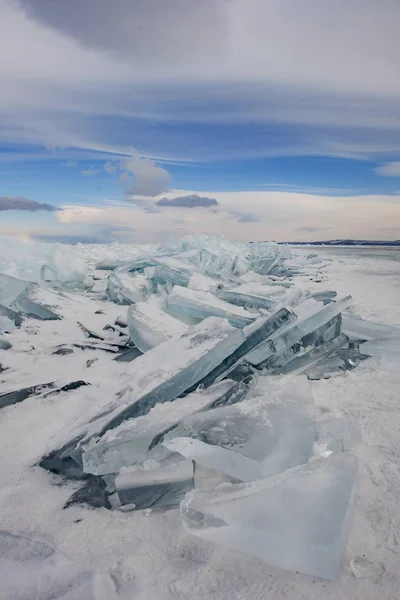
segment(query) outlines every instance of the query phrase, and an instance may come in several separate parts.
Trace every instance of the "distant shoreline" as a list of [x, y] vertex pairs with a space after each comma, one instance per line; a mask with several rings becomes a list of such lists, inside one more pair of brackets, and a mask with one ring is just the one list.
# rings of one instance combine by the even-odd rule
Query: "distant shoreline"
[[301, 242], [279, 242], [282, 244], [284, 243], [289, 245], [296, 246], [321, 246], [336, 247], [345, 246], [374, 247], [400, 247], [400, 240], [392, 241], [382, 241], [360, 240], [331, 240], [329, 241], [323, 241]]

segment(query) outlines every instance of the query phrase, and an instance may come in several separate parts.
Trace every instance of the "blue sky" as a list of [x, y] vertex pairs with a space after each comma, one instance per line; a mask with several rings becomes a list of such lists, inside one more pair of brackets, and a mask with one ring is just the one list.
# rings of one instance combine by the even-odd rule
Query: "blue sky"
[[[49, 240], [154, 242], [173, 233], [218, 233], [237, 239], [311, 240], [348, 237], [368, 239], [400, 239], [400, 5], [398, 0], [338, 0], [334, 2], [279, 0], [175, 0], [96, 0], [57, 2], [43, 0], [0, 0], [0, 232]], [[217, 199], [217, 209], [158, 207], [156, 202], [165, 195], [169, 198], [196, 193]], [[13, 210], [11, 200], [27, 199], [23, 209]], [[55, 206], [56, 210], [30, 205], [28, 201]]]

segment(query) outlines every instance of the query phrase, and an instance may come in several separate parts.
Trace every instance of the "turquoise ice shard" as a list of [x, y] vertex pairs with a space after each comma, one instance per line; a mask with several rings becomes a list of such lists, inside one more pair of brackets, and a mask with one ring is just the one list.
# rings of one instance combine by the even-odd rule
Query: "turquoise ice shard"
[[284, 325], [295, 320], [295, 314], [286, 308], [280, 308], [267, 317], [260, 317], [251, 324], [243, 328], [244, 340], [242, 344], [229, 356], [223, 361], [200, 382], [204, 385], [207, 386], [216, 381], [219, 381], [225, 377], [239, 364], [246, 359], [246, 355], [263, 341]]
[[152, 293], [152, 286], [148, 279], [142, 273], [129, 274], [128, 272], [122, 271], [111, 272], [107, 280], [107, 295], [110, 301], [122, 305], [127, 305], [138, 302], [143, 300]]
[[302, 465], [270, 478], [242, 484], [226, 484], [213, 491], [193, 490], [187, 494], [181, 504], [181, 512], [184, 524], [190, 533], [197, 536], [233, 550], [257, 557], [279, 568], [333, 580], [337, 577], [341, 564], [350, 526], [351, 511], [355, 493], [356, 458], [348, 454], [341, 454]]
[[311, 314], [306, 314], [292, 324], [289, 324], [275, 332], [271, 337], [263, 342], [247, 355], [247, 360], [256, 366], [272, 356], [280, 354], [288, 350], [295, 344], [301, 341], [305, 336], [310, 334], [322, 326], [326, 324], [350, 305], [351, 301], [351, 296], [347, 296], [343, 298], [327, 305], [317, 311], [312, 311]]
[[343, 334], [341, 334], [336, 337], [326, 342], [314, 347], [312, 347], [305, 351], [288, 357], [289, 353], [282, 355], [282, 364], [279, 366], [272, 366], [271, 370], [273, 375], [277, 375], [290, 373], [294, 373], [298, 374], [305, 371], [315, 365], [321, 360], [333, 354], [340, 349], [348, 346], [348, 338]]
[[212, 293], [182, 287], [180, 286], [175, 286], [168, 298], [168, 311], [172, 314], [196, 323], [210, 316], [226, 318], [234, 327], [243, 327], [251, 323], [257, 315], [253, 315], [241, 307], [237, 307], [216, 297]]
[[264, 309], [269, 310], [277, 304], [278, 300], [258, 295], [231, 290], [221, 289], [216, 292], [217, 297], [232, 304], [251, 309]]
[[168, 283], [172, 285], [188, 286], [191, 277], [193, 273], [193, 269], [185, 263], [175, 258], [167, 257], [162, 257], [155, 261], [155, 266], [148, 269], [147, 274], [158, 284], [164, 284]]
[[225, 448], [209, 444], [195, 438], [177, 437], [164, 442], [165, 447], [172, 453], [178, 453], [185, 457], [199, 463], [203, 466], [226, 474], [239, 481], [248, 482], [262, 478], [262, 464], [239, 453]]
[[121, 469], [115, 480], [115, 485], [121, 505], [134, 505], [135, 510], [157, 507], [178, 506], [184, 495], [194, 487], [194, 466], [192, 460], [182, 460], [179, 455], [173, 460], [169, 460], [159, 464], [155, 461], [149, 461], [143, 466]]
[[[170, 442], [177, 438], [192, 438], [210, 445], [210, 453], [213, 446], [229, 450], [260, 463], [260, 476], [265, 477], [276, 474], [302, 463], [307, 462], [312, 454], [315, 437], [315, 425], [309, 413], [313, 401], [311, 387], [307, 380], [299, 380], [295, 378], [281, 386], [266, 384], [260, 380], [259, 384], [253, 391], [253, 396], [244, 403], [212, 409], [187, 416], [179, 425], [164, 436], [162, 446], [153, 452], [152, 457], [158, 460], [166, 456], [163, 446], [168, 450]], [[223, 472], [224, 455], [216, 450], [216, 461]], [[231, 464], [227, 472], [230, 476], [235, 476]], [[239, 458], [232, 455], [235, 459], [234, 464], [239, 464]], [[236, 478], [240, 479], [244, 466], [241, 472], [237, 473]], [[196, 459], [206, 467], [211, 465]], [[255, 464], [250, 477], [254, 477]], [[174, 446], [174, 452], [179, 452], [178, 448]], [[225, 456], [229, 466], [228, 455]]]
[[172, 402], [158, 403], [152, 408], [148, 414], [123, 422], [119, 427], [107, 432], [100, 438], [93, 438], [83, 448], [82, 458], [84, 471], [96, 475], [101, 475], [118, 472], [122, 468], [142, 463], [148, 458], [148, 454], [151, 447], [159, 442], [165, 434], [179, 424], [182, 419], [191, 414], [209, 409], [213, 407], [240, 400], [244, 394], [245, 388], [240, 384], [229, 380], [225, 380], [206, 389], [200, 389], [182, 398], [178, 398]]
[[210, 317], [199, 324], [188, 328], [187, 332], [179, 337], [172, 338], [140, 356], [133, 362], [129, 374], [128, 384], [120, 393], [114, 409], [107, 414], [100, 417], [90, 425], [89, 430], [94, 435], [98, 434], [103, 435], [107, 430], [115, 428], [127, 419], [147, 414], [155, 404], [167, 402], [175, 399], [198, 382], [220, 362], [235, 350], [243, 341], [243, 332], [231, 326], [226, 319]]
[[27, 297], [38, 285], [22, 279], [20, 279], [4, 274], [0, 274], [0, 303], [8, 308], [17, 300], [21, 297]]
[[179, 320], [170, 315], [163, 310], [162, 303], [159, 298], [151, 297], [145, 302], [140, 302], [129, 306], [128, 311], [128, 325], [130, 337], [134, 344], [142, 352], [146, 352], [156, 346], [172, 337], [183, 334], [187, 330], [187, 326]]
[[[58, 320], [60, 317], [50, 309], [43, 305], [34, 301], [31, 298], [39, 286], [35, 283], [10, 276], [4, 274], [0, 274], [0, 304], [4, 307], [10, 309], [12, 313], [22, 313], [43, 320]], [[0, 314], [5, 312], [3, 308]]]

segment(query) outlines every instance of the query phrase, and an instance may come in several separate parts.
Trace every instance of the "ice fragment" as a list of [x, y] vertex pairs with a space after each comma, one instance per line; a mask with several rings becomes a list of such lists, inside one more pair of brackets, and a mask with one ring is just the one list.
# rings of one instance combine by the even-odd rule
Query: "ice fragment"
[[258, 557], [277, 567], [333, 580], [337, 577], [340, 567], [349, 529], [351, 508], [354, 495], [354, 483], [356, 468], [356, 459], [351, 455], [337, 455], [291, 469], [274, 477], [249, 483], [222, 486], [213, 492], [193, 490], [187, 494], [181, 505], [181, 513], [186, 527], [190, 533], [234, 550]]

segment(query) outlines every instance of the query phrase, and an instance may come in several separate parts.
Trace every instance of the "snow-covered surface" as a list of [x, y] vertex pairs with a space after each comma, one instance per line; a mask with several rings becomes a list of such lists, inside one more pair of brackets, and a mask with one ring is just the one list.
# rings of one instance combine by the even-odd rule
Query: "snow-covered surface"
[[[0, 577], [8, 576], [4, 599], [62, 598], [72, 600], [85, 597], [97, 600], [170, 600], [174, 599], [219, 600], [279, 600], [286, 598], [301, 600], [396, 600], [400, 584], [400, 406], [399, 401], [400, 373], [383, 371], [372, 358], [360, 364], [355, 370], [331, 379], [311, 382], [318, 418], [346, 417], [356, 421], [361, 429], [361, 440], [352, 451], [358, 460], [357, 499], [342, 569], [336, 582], [329, 582], [275, 568], [260, 560], [191, 536], [182, 526], [178, 509], [130, 512], [112, 511], [75, 505], [62, 510], [77, 484], [63, 482], [36, 465], [41, 456], [68, 440], [70, 431], [86, 421], [98, 402], [89, 392], [63, 393], [45, 398], [33, 397], [20, 404], [2, 409], [0, 415], [0, 530], [39, 542], [36, 553], [51, 546], [57, 552], [53, 561], [50, 551], [41, 554], [40, 565], [35, 572], [25, 561], [32, 542], [13, 541], [14, 565], [0, 559]], [[126, 381], [128, 366], [112, 361], [108, 354], [89, 349], [76, 349], [69, 355], [52, 354], [50, 349], [73, 340], [81, 333], [77, 321], [82, 320], [87, 328], [100, 332], [121, 313], [121, 307], [83, 296], [64, 293], [57, 309], [57, 292], [41, 290], [35, 298], [63, 313], [64, 320], [43, 322], [26, 319], [21, 328], [11, 334], [13, 350], [0, 350], [0, 364], [9, 369], [0, 373], [0, 393], [30, 385], [64, 379], [71, 381], [88, 377], [95, 382], [104, 381], [105, 398], [101, 400], [107, 407], [107, 382], [117, 376]], [[323, 280], [319, 284], [307, 274], [295, 277], [297, 289], [336, 289], [339, 297], [350, 293], [354, 300], [353, 311], [361, 317], [388, 324], [400, 325], [400, 259], [398, 251], [345, 249], [311, 249], [325, 259], [333, 259], [324, 270]], [[81, 247], [74, 250], [77, 261], [91, 257], [91, 263], [118, 258], [117, 250], [107, 247]], [[358, 578], [352, 572], [355, 556], [385, 567], [382, 575]], [[49, 570], [62, 581], [44, 595], [36, 594], [41, 578], [43, 582]], [[35, 262], [26, 260], [25, 272], [14, 272], [10, 262], [9, 274], [23, 277]], [[135, 248], [123, 248], [124, 257], [135, 258], [141, 253]], [[293, 254], [308, 254], [310, 249], [296, 248]], [[18, 580], [19, 594], [10, 595]], [[96, 362], [87, 367], [87, 362], [95, 358]]]

